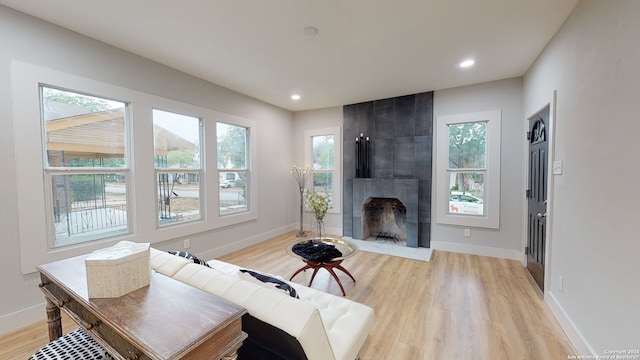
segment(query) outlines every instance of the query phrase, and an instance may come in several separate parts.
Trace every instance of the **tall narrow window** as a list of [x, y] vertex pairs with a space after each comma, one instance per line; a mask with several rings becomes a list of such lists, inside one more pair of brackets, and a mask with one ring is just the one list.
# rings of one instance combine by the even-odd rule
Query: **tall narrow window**
[[499, 228], [500, 208], [500, 144], [501, 114], [499, 110], [439, 116], [436, 122], [436, 170], [436, 218], [438, 223], [489, 228]]
[[334, 168], [334, 135], [326, 135], [312, 136], [312, 149], [313, 191], [329, 195], [333, 203], [334, 180], [333, 176]]
[[328, 195], [331, 200], [332, 208], [328, 211], [331, 213], [339, 213], [342, 207], [341, 198], [341, 166], [335, 166], [341, 163], [341, 132], [339, 127], [333, 127], [321, 129], [311, 129], [305, 131], [305, 163], [310, 165], [313, 172], [312, 183], [306, 186], [312, 191]]
[[484, 180], [487, 169], [486, 164], [487, 122], [469, 122], [469, 123], [448, 124], [449, 142], [448, 154], [449, 162], [448, 168], [449, 180], [449, 199], [448, 212], [454, 214], [484, 215]]
[[217, 159], [219, 179], [219, 201], [220, 215], [225, 215], [249, 211], [249, 205], [250, 179], [249, 138], [249, 128], [218, 122], [216, 127], [217, 131]]
[[201, 202], [203, 169], [201, 155], [201, 120], [195, 117], [154, 109], [153, 114], [154, 149], [158, 212], [158, 224], [162, 226], [198, 220], [202, 219]]
[[41, 105], [43, 125], [45, 158], [44, 167], [45, 185], [47, 193], [47, 215], [52, 241], [52, 247], [56, 247], [128, 233], [127, 192], [129, 180], [129, 166], [127, 146], [129, 138], [126, 104], [97, 97], [45, 86], [41, 86]]

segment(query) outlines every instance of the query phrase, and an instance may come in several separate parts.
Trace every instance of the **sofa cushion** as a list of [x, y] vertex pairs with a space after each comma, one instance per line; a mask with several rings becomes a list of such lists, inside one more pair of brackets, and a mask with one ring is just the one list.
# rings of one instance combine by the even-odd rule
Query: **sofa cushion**
[[[374, 324], [374, 310], [370, 307], [343, 297], [330, 294], [296, 283], [288, 282], [295, 286], [300, 300], [309, 304], [318, 310], [327, 337], [334, 353], [335, 359], [343, 359], [348, 360], [357, 358], [359, 352]], [[216, 269], [227, 274], [235, 274], [241, 269], [236, 265], [217, 260], [211, 260], [207, 262]], [[308, 347], [314, 346], [312, 339]], [[309, 354], [307, 346], [303, 345]], [[313, 339], [313, 335], [308, 338]]]
[[277, 289], [289, 294], [290, 297], [298, 298], [296, 290], [289, 284], [284, 281], [273, 276], [246, 269], [239, 269], [239, 276], [244, 279], [266, 286], [270, 288]]
[[211, 267], [208, 263], [203, 260], [202, 260], [195, 255], [191, 253], [184, 251], [169, 251], [170, 254], [185, 258], [193, 262], [194, 263], [202, 265], [207, 267]]
[[295, 283], [287, 282], [295, 285], [300, 299], [292, 298], [282, 291], [271, 289], [253, 282], [245, 280], [238, 276], [240, 268], [235, 265], [215, 260], [207, 261], [213, 268], [197, 265], [186, 259], [151, 248], [150, 261], [151, 268], [158, 272], [220, 297], [246, 309], [250, 315], [287, 333], [299, 342], [309, 360], [352, 360], [356, 358], [373, 325], [373, 309], [367, 306], [342, 297], [326, 293]]

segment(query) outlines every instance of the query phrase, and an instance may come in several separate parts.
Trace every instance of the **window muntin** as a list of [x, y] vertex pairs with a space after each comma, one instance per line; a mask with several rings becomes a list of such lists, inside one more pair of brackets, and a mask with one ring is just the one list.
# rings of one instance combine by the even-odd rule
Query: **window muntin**
[[51, 247], [54, 248], [128, 233], [127, 193], [129, 168], [127, 147], [128, 139], [127, 112], [125, 103], [46, 86], [40, 86], [43, 149], [45, 153], [44, 172], [48, 200], [46, 214], [49, 229]]
[[219, 215], [225, 215], [234, 214], [249, 211], [250, 178], [249, 163], [250, 165], [249, 152], [249, 128], [221, 122], [216, 122], [217, 140], [217, 163], [219, 178]]
[[449, 140], [448, 149], [449, 197], [448, 214], [484, 215], [484, 180], [486, 171], [487, 121], [479, 122], [472, 122], [448, 124], [448, 136]]
[[156, 198], [158, 206], [158, 226], [165, 226], [173, 225], [202, 219], [202, 203], [201, 199], [203, 170], [202, 163], [201, 135], [202, 124], [199, 118], [162, 110], [154, 109], [152, 113], [153, 119], [154, 147], [154, 166], [156, 177]]

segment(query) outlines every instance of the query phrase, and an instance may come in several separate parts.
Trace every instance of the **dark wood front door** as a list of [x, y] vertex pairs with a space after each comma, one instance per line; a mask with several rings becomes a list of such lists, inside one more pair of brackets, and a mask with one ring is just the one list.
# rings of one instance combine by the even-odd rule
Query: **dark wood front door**
[[529, 187], [527, 191], [528, 205], [528, 242], [526, 250], [527, 256], [527, 268], [540, 288], [544, 291], [544, 284], [546, 233], [547, 177], [548, 162], [548, 133], [547, 129], [549, 118], [549, 106], [547, 106], [529, 119], [529, 131], [528, 135], [529, 145]]

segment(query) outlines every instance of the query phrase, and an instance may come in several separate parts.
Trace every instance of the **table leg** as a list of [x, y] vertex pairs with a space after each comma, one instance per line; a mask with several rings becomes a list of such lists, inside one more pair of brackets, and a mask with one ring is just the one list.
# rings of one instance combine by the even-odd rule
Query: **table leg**
[[345, 268], [338, 264], [334, 267], [340, 270], [346, 274], [355, 282], [357, 281], [355, 279]]
[[[237, 352], [242, 345], [242, 342], [240, 342], [240, 343], [234, 346], [231, 351], [230, 351], [225, 355], [220, 359], [222, 360], [237, 360], [238, 358], [238, 354]], [[245, 335], [244, 337], [246, 338], [246, 334], [242, 333]]]
[[336, 281], [340, 288], [343, 294], [343, 296], [346, 296], [346, 294], [342, 284], [336, 273], [333, 270], [333, 266], [325, 266], [324, 268], [329, 272]]
[[235, 351], [233, 351], [222, 357], [222, 360], [237, 360], [238, 356], [237, 351], [233, 350]]
[[322, 266], [322, 264], [312, 262], [308, 261], [310, 262], [306, 262], [305, 261], [306, 265], [299, 269], [291, 276], [289, 280], [291, 280], [299, 273], [308, 269], [313, 269], [314, 271], [308, 286], [311, 286], [316, 275], [318, 271]]
[[317, 273], [320, 268], [319, 266], [313, 266], [311, 267], [315, 270], [314, 271], [312, 275], [311, 279], [308, 286], [310, 287], [312, 285], [313, 281], [314, 280]]
[[55, 340], [62, 336], [62, 325], [61, 321], [60, 310], [58, 306], [47, 297], [46, 297], [46, 309], [48, 328], [49, 338], [50, 342]]
[[308, 264], [299, 269], [291, 276], [289, 280], [292, 280], [295, 276], [301, 272], [311, 268], [313, 267], [311, 266], [307, 263]]
[[298, 270], [291, 276], [290, 281], [299, 273], [308, 269], [313, 269], [314, 271], [308, 286], [311, 286], [319, 269], [322, 268], [326, 269], [337, 282], [344, 296], [346, 296], [346, 293], [340, 280], [336, 274], [333, 269], [336, 268], [340, 270], [346, 274], [355, 282], [356, 282], [355, 278], [343, 267], [341, 265], [342, 260], [335, 261], [326, 263], [318, 263], [310, 261], [305, 261], [306, 265]]

